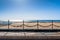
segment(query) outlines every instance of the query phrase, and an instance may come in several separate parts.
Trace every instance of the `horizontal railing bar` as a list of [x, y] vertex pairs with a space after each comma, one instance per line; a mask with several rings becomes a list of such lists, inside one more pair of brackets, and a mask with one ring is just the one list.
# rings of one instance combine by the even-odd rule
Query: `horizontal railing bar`
[[48, 29], [23, 29], [25, 30], [19, 29], [0, 29], [0, 32], [60, 32], [60, 29], [52, 29], [54, 30]]

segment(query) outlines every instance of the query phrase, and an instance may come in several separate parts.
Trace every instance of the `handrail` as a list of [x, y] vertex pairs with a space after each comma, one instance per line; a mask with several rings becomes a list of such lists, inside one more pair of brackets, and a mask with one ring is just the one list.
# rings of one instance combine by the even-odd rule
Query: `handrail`
[[28, 27], [32, 27], [37, 26], [36, 24], [32, 26], [24, 24], [24, 26]]
[[10, 21], [8, 19], [8, 25], [7, 23], [8, 28], [8, 30], [10, 26], [17, 27], [23, 27], [24, 29], [25, 25], [27, 27], [35, 27], [36, 26], [38, 30], [39, 28], [40, 27], [48, 27], [52, 26], [52, 30], [54, 26], [56, 27], [60, 27], [59, 25], [54, 24], [54, 21], [52, 20], [51, 24], [47, 25], [43, 26], [45, 25], [39, 24], [40, 23], [37, 19], [36, 24], [31, 25], [25, 24], [24, 20], [21, 22], [23, 23], [16, 26], [14, 25], [10, 25]]
[[[40, 25], [38, 24], [38, 26], [40, 26], [40, 27], [48, 27], [51, 26], [52, 24], [48, 25], [48, 26], [43, 26], [43, 25]], [[24, 24], [24, 26], [27, 26], [27, 27], [34, 27], [34, 26], [37, 26], [37, 24], [34, 25], [33, 26], [26, 25]], [[23, 24], [18, 27], [22, 27], [23, 26]], [[14, 26], [14, 27], [17, 27], [17, 26]], [[13, 25], [10, 25], [13, 26]]]

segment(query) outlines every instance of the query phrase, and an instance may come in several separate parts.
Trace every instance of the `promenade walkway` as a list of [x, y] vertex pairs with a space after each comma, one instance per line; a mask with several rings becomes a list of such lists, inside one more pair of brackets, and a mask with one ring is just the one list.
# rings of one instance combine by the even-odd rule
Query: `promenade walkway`
[[0, 32], [0, 39], [60, 39], [60, 32]]

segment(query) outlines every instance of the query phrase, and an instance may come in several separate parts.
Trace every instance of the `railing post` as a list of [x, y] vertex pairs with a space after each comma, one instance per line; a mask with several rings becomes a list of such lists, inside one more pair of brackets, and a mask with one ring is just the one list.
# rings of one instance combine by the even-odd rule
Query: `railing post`
[[53, 19], [52, 21], [52, 30], [53, 28]]
[[8, 30], [9, 28], [9, 19], [8, 21]]
[[23, 21], [23, 31], [24, 29], [24, 19]]
[[37, 21], [37, 30], [38, 28], [38, 19]]
[[[24, 19], [23, 21], [23, 31], [24, 29]], [[25, 30], [24, 32], [24, 36], [26, 37]]]

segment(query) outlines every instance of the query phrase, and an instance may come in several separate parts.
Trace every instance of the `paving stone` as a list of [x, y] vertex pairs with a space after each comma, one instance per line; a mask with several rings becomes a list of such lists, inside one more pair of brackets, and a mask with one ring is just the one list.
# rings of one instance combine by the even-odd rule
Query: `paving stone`
[[60, 36], [60, 34], [56, 32], [48, 32], [44, 34], [47, 36]]
[[8, 32], [0, 32], [0, 36], [6, 36], [4, 35]]
[[34, 32], [25, 32], [26, 36], [45, 36], [44, 33], [36, 32], [38, 33]]
[[60, 32], [0, 32], [0, 36], [60, 36]]
[[22, 32], [9, 32], [4, 36], [24, 36], [24, 33]]

